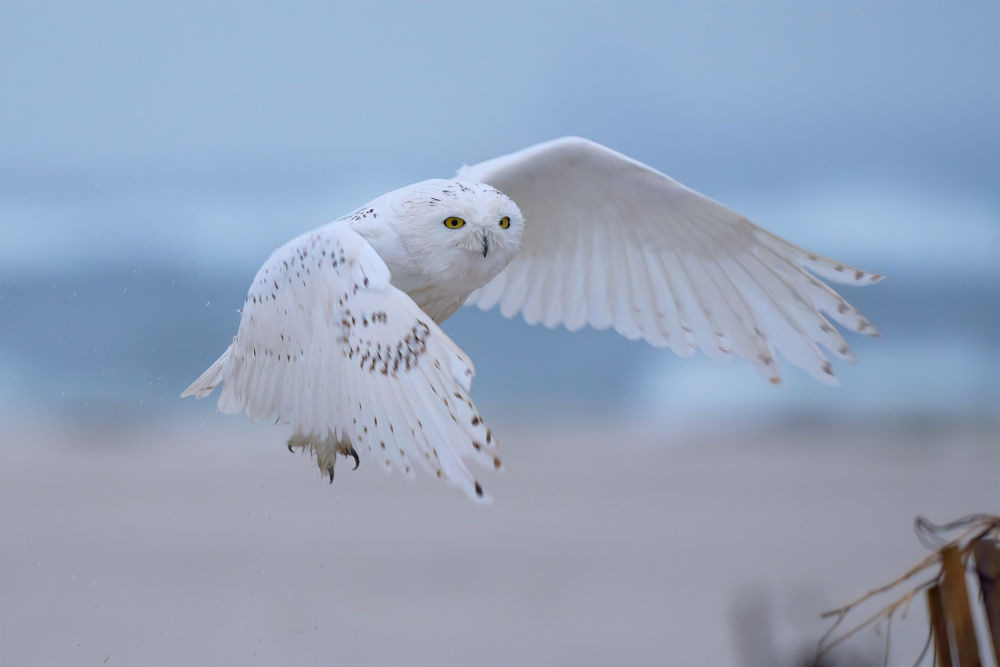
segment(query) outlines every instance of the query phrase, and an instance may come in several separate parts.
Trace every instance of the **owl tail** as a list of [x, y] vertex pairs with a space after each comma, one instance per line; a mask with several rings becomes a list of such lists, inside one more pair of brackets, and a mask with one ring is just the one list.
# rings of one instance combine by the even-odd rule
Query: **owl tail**
[[193, 383], [181, 394], [181, 398], [193, 395], [197, 398], [202, 398], [211, 393], [222, 380], [223, 376], [223, 366], [229, 355], [231, 348], [230, 348], [217, 360]]

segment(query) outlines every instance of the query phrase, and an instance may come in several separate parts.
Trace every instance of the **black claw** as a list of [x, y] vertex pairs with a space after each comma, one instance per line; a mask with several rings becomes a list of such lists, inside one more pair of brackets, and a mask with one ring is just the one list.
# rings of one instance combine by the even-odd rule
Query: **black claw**
[[290, 440], [287, 445], [288, 450], [290, 453], [294, 453], [294, 450]]
[[334, 481], [334, 466], [332, 465], [327, 468], [328, 476], [329, 474], [329, 478], [331, 485]]
[[355, 449], [352, 446], [348, 452], [349, 456], [353, 457], [355, 464], [354, 468], [351, 470], [355, 470], [359, 467], [360, 461], [359, 456]]

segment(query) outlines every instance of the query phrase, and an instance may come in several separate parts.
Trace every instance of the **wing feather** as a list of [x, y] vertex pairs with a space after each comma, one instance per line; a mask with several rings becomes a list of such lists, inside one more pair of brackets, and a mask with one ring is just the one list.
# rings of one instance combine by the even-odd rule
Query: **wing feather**
[[725, 300], [726, 306], [723, 310], [724, 316], [728, 317], [727, 309], [731, 312], [732, 320], [721, 327], [725, 332], [734, 352], [739, 356], [749, 361], [763, 378], [773, 383], [780, 382], [780, 377], [773, 363], [773, 354], [764, 338], [759, 335], [760, 325], [738, 284], [733, 279], [726, 267], [725, 258], [719, 262], [703, 262], [704, 270], [712, 276], [714, 282]]
[[706, 354], [718, 361], [728, 361], [733, 351], [730, 339], [738, 334], [740, 327], [734, 311], [725, 299], [711, 274], [706, 270], [704, 261], [696, 255], [688, 254], [681, 260], [694, 292], [696, 300], [701, 307], [701, 311], [710, 329], [704, 342]]
[[226, 352], [183, 395], [205, 396], [224, 381], [218, 407], [224, 412], [243, 412], [253, 421], [276, 417], [279, 422], [292, 424], [295, 434], [289, 444], [310, 443], [322, 468], [330, 473], [338, 452], [345, 454], [350, 448], [388, 470], [395, 467], [411, 478], [418, 459], [424, 469], [465, 491], [475, 501], [489, 500], [464, 461], [473, 460], [498, 470], [501, 464], [492, 451], [496, 445], [468, 395], [474, 371], [471, 361], [407, 295], [391, 285], [389, 269], [370, 245], [345, 222], [336, 222], [298, 238], [276, 251], [259, 271], [247, 297], [238, 334]]
[[[498, 288], [495, 293], [494, 302], [500, 302], [501, 312], [510, 318], [525, 300], [530, 284], [527, 266], [522, 266], [504, 276], [506, 281], [498, 281]], [[489, 286], [492, 287], [492, 281]]]
[[508, 303], [513, 314], [520, 308], [526, 322], [533, 325], [541, 323], [545, 313], [546, 304], [544, 301], [551, 293], [549, 286], [550, 275], [557, 270], [556, 261], [533, 264], [526, 264], [522, 267], [515, 267], [525, 274], [526, 294], [524, 301], [520, 303], [512, 303], [505, 300], [505, 307]]
[[649, 247], [643, 247], [643, 254], [647, 268], [652, 296], [657, 308], [657, 321], [659, 329], [667, 346], [680, 356], [690, 356], [694, 351], [686, 337], [680, 318], [680, 310], [675, 293], [672, 289], [669, 277], [664, 267], [663, 257]]
[[656, 307], [652, 300], [652, 296], [649, 288], [648, 273], [645, 269], [645, 262], [640, 249], [633, 244], [626, 242], [624, 246], [628, 283], [626, 294], [627, 298], [622, 300], [630, 307], [627, 311], [623, 311], [620, 319], [634, 325], [637, 337], [641, 337], [655, 345], [662, 345], [663, 338], [655, 319]]
[[681, 318], [682, 331], [687, 347], [687, 354], [693, 354], [696, 348], [700, 348], [714, 359], [717, 354], [709, 349], [713, 346], [710, 341], [714, 338], [711, 325], [706, 317], [703, 306], [699, 301], [693, 284], [684, 264], [684, 253], [672, 250], [666, 252], [664, 267], [670, 279], [677, 298], [677, 302]]
[[588, 264], [585, 268], [585, 294], [587, 309], [585, 322], [598, 329], [605, 329], [612, 325], [612, 311], [609, 305], [611, 299], [609, 293], [611, 282], [607, 279], [611, 272], [610, 259], [605, 249], [609, 247], [609, 229], [605, 226], [594, 226], [593, 231], [592, 244]]
[[520, 311], [528, 323], [563, 324], [573, 330], [586, 324], [600, 329], [610, 325], [627, 338], [641, 338], [685, 356], [699, 348], [712, 359], [727, 359], [733, 353], [748, 360], [763, 377], [776, 384], [780, 378], [774, 359], [775, 350], [822, 382], [837, 383], [823, 349], [853, 364], [855, 357], [830, 321], [857, 332], [878, 335], [871, 324], [820, 278], [853, 285], [870, 285], [882, 278], [800, 248], [636, 160], [586, 140], [570, 136], [459, 170], [458, 179], [487, 182], [514, 199], [525, 217], [521, 252], [500, 275], [467, 299], [485, 310], [499, 303], [507, 318]]
[[587, 322], [587, 312], [585, 291], [586, 285], [586, 265], [591, 265], [589, 260], [592, 255], [591, 234], [582, 233], [575, 236], [575, 247], [569, 255], [564, 287], [565, 292], [564, 303], [563, 324], [571, 331], [576, 331], [582, 328]]
[[639, 325], [630, 311], [631, 307], [631, 287], [632, 277], [629, 270], [628, 251], [628, 239], [624, 236], [622, 228], [611, 226], [607, 228], [613, 232], [616, 238], [612, 238], [611, 243], [606, 252], [613, 264], [613, 270], [609, 273], [606, 293], [612, 315], [613, 326], [616, 331], [630, 340], [636, 340], [642, 337]]

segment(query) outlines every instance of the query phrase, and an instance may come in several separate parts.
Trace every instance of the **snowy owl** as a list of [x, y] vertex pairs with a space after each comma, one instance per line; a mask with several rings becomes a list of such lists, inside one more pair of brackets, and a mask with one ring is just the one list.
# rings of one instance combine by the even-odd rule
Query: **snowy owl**
[[871, 324], [819, 278], [865, 286], [882, 278], [801, 249], [648, 166], [589, 140], [569, 136], [461, 169], [453, 180], [433, 179], [398, 189], [277, 249], [258, 271], [246, 298], [237, 335], [222, 356], [181, 395], [203, 397], [224, 381], [218, 407], [224, 413], [244, 412], [251, 421], [273, 417], [294, 427], [287, 447], [311, 450], [321, 471], [333, 481], [336, 456], [352, 457], [355, 469], [362, 456], [412, 478], [416, 467], [461, 488], [472, 500], [489, 501], [466, 461], [501, 470], [495, 439], [470, 399], [473, 363], [438, 326], [465, 303], [499, 310], [508, 319], [519, 312], [530, 325], [608, 328], [688, 357], [699, 348], [714, 360], [742, 356], [770, 383], [780, 382], [775, 351], [824, 383], [837, 383], [824, 351], [854, 364], [854, 355], [827, 317], [849, 329], [877, 336]]

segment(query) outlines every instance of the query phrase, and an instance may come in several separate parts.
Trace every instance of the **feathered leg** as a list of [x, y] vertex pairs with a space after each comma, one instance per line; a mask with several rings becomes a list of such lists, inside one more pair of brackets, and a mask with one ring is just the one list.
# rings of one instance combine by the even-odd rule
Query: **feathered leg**
[[294, 452], [296, 448], [311, 451], [322, 473], [329, 477], [330, 483], [334, 482], [335, 472], [335, 464], [337, 455], [353, 458], [355, 464], [353, 470], [357, 469], [360, 464], [360, 458], [357, 452], [349, 441], [336, 439], [332, 434], [323, 440], [313, 435], [294, 434], [289, 440], [287, 445], [290, 452]]

